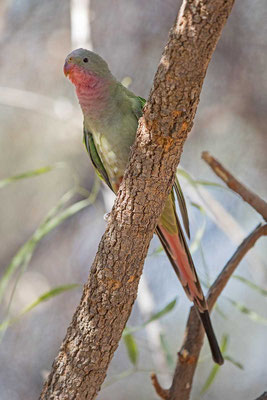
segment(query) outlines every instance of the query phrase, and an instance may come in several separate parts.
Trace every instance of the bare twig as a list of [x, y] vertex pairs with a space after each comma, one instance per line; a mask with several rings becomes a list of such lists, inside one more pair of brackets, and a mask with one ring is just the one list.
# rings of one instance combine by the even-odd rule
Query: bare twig
[[154, 372], [151, 376], [152, 383], [154, 387], [156, 392], [159, 396], [161, 398], [165, 400], [168, 400], [169, 398], [169, 390], [164, 389], [160, 386], [159, 382], [155, 373]]
[[231, 276], [239, 264], [246, 254], [255, 244], [258, 239], [262, 236], [267, 236], [267, 224], [257, 226], [254, 230], [241, 244], [233, 255], [217, 278], [214, 283], [209, 290], [207, 297], [208, 305], [210, 310], [212, 309], [216, 301], [229, 280]]
[[[169, 395], [168, 400], [176, 400], [174, 399], [184, 400], [189, 399], [194, 374], [201, 349], [203, 344], [204, 336], [204, 331], [194, 307], [191, 307], [186, 327], [186, 331], [184, 341], [181, 349], [178, 355], [178, 359], [172, 385], [169, 391]], [[247, 253], [255, 244], [260, 237], [267, 235], [267, 225], [259, 225], [252, 232], [240, 245], [217, 278], [209, 290], [207, 298], [209, 309], [211, 311], [216, 301], [229, 280], [231, 276], [241, 261]], [[157, 379], [154, 376], [153, 381], [157, 381], [157, 393], [167, 393], [166, 389], [162, 389]]]
[[212, 169], [216, 174], [219, 177], [225, 182], [227, 186], [240, 195], [243, 199], [245, 201], [253, 207], [257, 212], [261, 214], [265, 221], [267, 221], [267, 203], [256, 194], [254, 193], [243, 184], [239, 181], [227, 170], [223, 167], [221, 163], [212, 156], [209, 152], [206, 151], [202, 153], [202, 158]]
[[267, 400], [267, 392], [264, 392], [261, 396], [254, 400]]

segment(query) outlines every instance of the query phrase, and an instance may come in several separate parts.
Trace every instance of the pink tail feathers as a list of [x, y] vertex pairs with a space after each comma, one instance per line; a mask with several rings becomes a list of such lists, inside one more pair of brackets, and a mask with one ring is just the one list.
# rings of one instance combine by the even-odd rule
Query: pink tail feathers
[[205, 302], [204, 296], [200, 286], [196, 272], [187, 246], [182, 237], [177, 233], [173, 234], [169, 233], [163, 226], [160, 226], [160, 229], [169, 247], [171, 257], [177, 268], [176, 272], [190, 300], [195, 302], [201, 312], [207, 309]]
[[[162, 225], [159, 225], [156, 230], [162, 244], [178, 277], [180, 280], [189, 299], [194, 302], [206, 333], [210, 345], [212, 356], [215, 362], [222, 366], [224, 360], [222, 355], [211, 323], [207, 304], [198, 279], [192, 259], [184, 237], [182, 231], [173, 234], [168, 232]], [[178, 225], [180, 229], [182, 228]]]

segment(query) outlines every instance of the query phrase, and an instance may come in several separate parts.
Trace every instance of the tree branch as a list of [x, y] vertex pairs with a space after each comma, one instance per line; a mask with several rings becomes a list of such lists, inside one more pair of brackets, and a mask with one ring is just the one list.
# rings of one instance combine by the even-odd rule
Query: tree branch
[[234, 0], [184, 0], [179, 14], [171, 31], [154, 80], [154, 84], [138, 128], [136, 141], [132, 149], [130, 159], [112, 211], [106, 231], [102, 239], [80, 302], [43, 390], [40, 399], [95, 399], [105, 376], [109, 364], [117, 347], [137, 294], [138, 284], [149, 245], [167, 196], [171, 189], [182, 151], [183, 145], [192, 126], [203, 82], [210, 59], [231, 10]]
[[212, 309], [219, 296], [228, 282], [230, 278], [239, 264], [247, 253], [255, 244], [258, 239], [263, 236], [267, 236], [267, 224], [263, 225], [258, 225], [252, 232], [241, 244], [233, 255], [208, 291], [207, 300], [210, 311]]
[[[194, 307], [192, 307], [189, 314], [184, 341], [181, 349], [178, 355], [178, 359], [171, 388], [167, 391], [161, 387], [155, 374], [152, 382], [158, 395], [163, 398], [169, 400], [185, 400], [189, 399], [194, 375], [204, 338], [204, 331]], [[208, 291], [207, 300], [210, 312], [227, 283], [237, 267], [246, 254], [255, 244], [260, 237], [267, 235], [267, 225], [260, 225], [246, 238], [242, 242]], [[260, 213], [264, 219], [267, 214], [267, 204], [257, 195], [248, 189], [232, 175], [213, 157], [207, 152], [203, 152], [202, 157], [211, 167], [218, 176], [233, 190]]]
[[261, 396], [256, 399], [257, 400], [267, 400], [267, 392], [264, 392]]
[[[204, 331], [200, 320], [196, 312], [195, 307], [191, 307], [187, 322], [184, 341], [181, 349], [178, 354], [178, 359], [175, 371], [171, 388], [168, 390], [162, 389], [156, 377], [153, 375], [153, 382], [157, 381], [157, 386], [156, 390], [158, 394], [163, 393], [168, 393], [168, 397], [161, 397], [168, 400], [173, 400], [177, 399], [181, 400], [185, 400], [189, 399], [192, 383], [200, 352], [203, 344], [204, 336]], [[233, 273], [241, 261], [247, 253], [255, 244], [260, 237], [267, 235], [267, 224], [257, 226], [249, 236], [243, 241], [221, 272], [209, 290], [207, 297], [207, 301], [209, 308], [210, 313], [213, 307], [222, 291], [228, 282]]]
[[257, 212], [261, 214], [265, 221], [267, 221], [267, 203], [256, 194], [249, 189], [243, 184], [239, 181], [227, 170], [225, 168], [219, 161], [212, 156], [209, 152], [206, 151], [202, 153], [202, 159], [210, 166], [217, 176], [221, 178], [225, 182], [227, 186], [240, 195], [243, 199], [245, 201], [253, 207]]

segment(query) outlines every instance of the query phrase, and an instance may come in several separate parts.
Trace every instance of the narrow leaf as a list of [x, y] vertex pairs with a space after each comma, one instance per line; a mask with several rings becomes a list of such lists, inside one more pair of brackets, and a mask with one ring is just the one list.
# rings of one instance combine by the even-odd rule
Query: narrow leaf
[[262, 324], [267, 325], [267, 319], [256, 313], [255, 311], [251, 310], [244, 305], [239, 302], [235, 301], [231, 299], [227, 298], [229, 302], [241, 312], [244, 314], [246, 314], [250, 319], [254, 321]]
[[166, 340], [166, 338], [164, 334], [160, 334], [160, 341], [161, 347], [164, 353], [166, 360], [167, 364], [171, 370], [174, 366], [174, 359], [169, 348], [168, 344]]
[[217, 183], [204, 180], [196, 180], [194, 181], [196, 185], [205, 186], [215, 187], [223, 189], [230, 191], [230, 189], [228, 187], [224, 186], [221, 184]]
[[163, 249], [164, 250], [162, 246], [161, 245], [159, 246], [154, 250], [150, 253], [150, 256], [154, 256], [161, 253], [162, 251], [163, 253]]
[[138, 326], [132, 327], [126, 327], [124, 330], [122, 335], [123, 337], [138, 331], [142, 329], [150, 323], [162, 317], [168, 313], [175, 307], [177, 300], [177, 298], [175, 298], [175, 299], [166, 305], [163, 309], [158, 312], [154, 314], [146, 321], [142, 324]]
[[50, 290], [51, 291], [46, 292], [39, 297], [35, 301], [25, 308], [23, 310], [21, 313], [21, 316], [25, 314], [30, 311], [41, 303], [50, 299], [66, 291], [68, 291], [76, 288], [81, 286], [78, 284], [69, 284], [65, 285], [62, 285]]
[[179, 175], [186, 179], [191, 186], [207, 186], [220, 188], [225, 190], [232, 191], [227, 187], [222, 185], [222, 184], [214, 182], [203, 180], [197, 180], [192, 177], [188, 172], [180, 168], [179, 168], [177, 172]]
[[242, 370], [244, 370], [244, 366], [239, 362], [235, 360], [231, 357], [228, 355], [224, 355], [224, 359], [230, 362], [238, 368]]
[[180, 168], [179, 167], [177, 171], [178, 175], [179, 175], [186, 179], [191, 186], [196, 186], [195, 180], [192, 177], [188, 172]]
[[171, 311], [172, 311], [176, 304], [177, 300], [177, 298], [176, 298], [169, 303], [161, 310], [150, 317], [150, 318], [142, 325], [145, 326], [154, 321], [162, 317]]
[[0, 325], [0, 331], [2, 331], [6, 330], [9, 326], [14, 324], [16, 322], [24, 315], [36, 307], [41, 303], [50, 299], [66, 291], [71, 290], [80, 286], [79, 284], [67, 284], [69, 285], [65, 285], [59, 286], [46, 292], [40, 296], [32, 303], [28, 306], [23, 309], [20, 314], [15, 317], [4, 320]]
[[248, 286], [254, 290], [258, 291], [261, 295], [267, 296], [267, 290], [261, 287], [247, 279], [241, 276], [237, 275], [233, 275], [234, 278], [237, 279]]
[[[213, 383], [221, 367], [217, 364], [215, 364], [212, 369], [208, 377], [201, 390], [200, 394], [203, 395], [209, 388]], [[220, 347], [222, 354], [224, 354], [227, 348], [228, 344], [228, 335], [223, 335]]]
[[200, 247], [202, 238], [203, 238], [205, 232], [206, 226], [206, 213], [203, 207], [197, 203], [191, 202], [191, 205], [199, 210], [203, 216], [203, 220], [201, 225], [198, 229], [196, 233], [195, 237], [192, 244], [190, 246], [190, 252], [193, 253]]
[[20, 180], [29, 178], [41, 175], [51, 171], [52, 170], [56, 168], [56, 165], [52, 166], [46, 166], [33, 170], [29, 171], [16, 175], [0, 180], [0, 189], [10, 184]]
[[68, 218], [72, 216], [95, 201], [99, 188], [99, 180], [97, 179], [89, 197], [76, 203], [61, 211], [63, 207], [71, 198], [74, 195], [75, 191], [73, 190], [65, 194], [57, 205], [50, 211], [45, 219], [39, 226], [31, 238], [20, 248], [7, 267], [0, 281], [0, 302], [4, 294], [5, 289], [11, 277], [21, 265], [23, 270], [26, 270], [36, 246], [42, 238]]
[[125, 378], [130, 376], [137, 372], [136, 368], [133, 368], [126, 370], [121, 373], [118, 374], [113, 376], [104, 383], [101, 387], [103, 389], [121, 380], [125, 379]]
[[207, 391], [214, 381], [219, 371], [220, 367], [218, 364], [215, 364], [212, 369], [206, 381], [201, 390], [200, 394], [202, 395]]
[[138, 348], [135, 340], [133, 335], [129, 333], [123, 336], [123, 337], [125, 345], [127, 350], [128, 356], [130, 360], [134, 366], [137, 364], [138, 356]]
[[214, 308], [222, 318], [226, 319], [228, 318], [227, 316], [218, 305], [218, 303], [216, 303]]

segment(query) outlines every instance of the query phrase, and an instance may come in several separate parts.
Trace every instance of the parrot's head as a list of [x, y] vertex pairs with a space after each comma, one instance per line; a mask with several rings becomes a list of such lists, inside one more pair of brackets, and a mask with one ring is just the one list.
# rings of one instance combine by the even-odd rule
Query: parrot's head
[[110, 72], [107, 64], [100, 56], [93, 52], [82, 48], [72, 51], [66, 58], [64, 66], [64, 73], [72, 82], [78, 89], [80, 87], [93, 88], [97, 86], [103, 82], [109, 80], [113, 78]]

